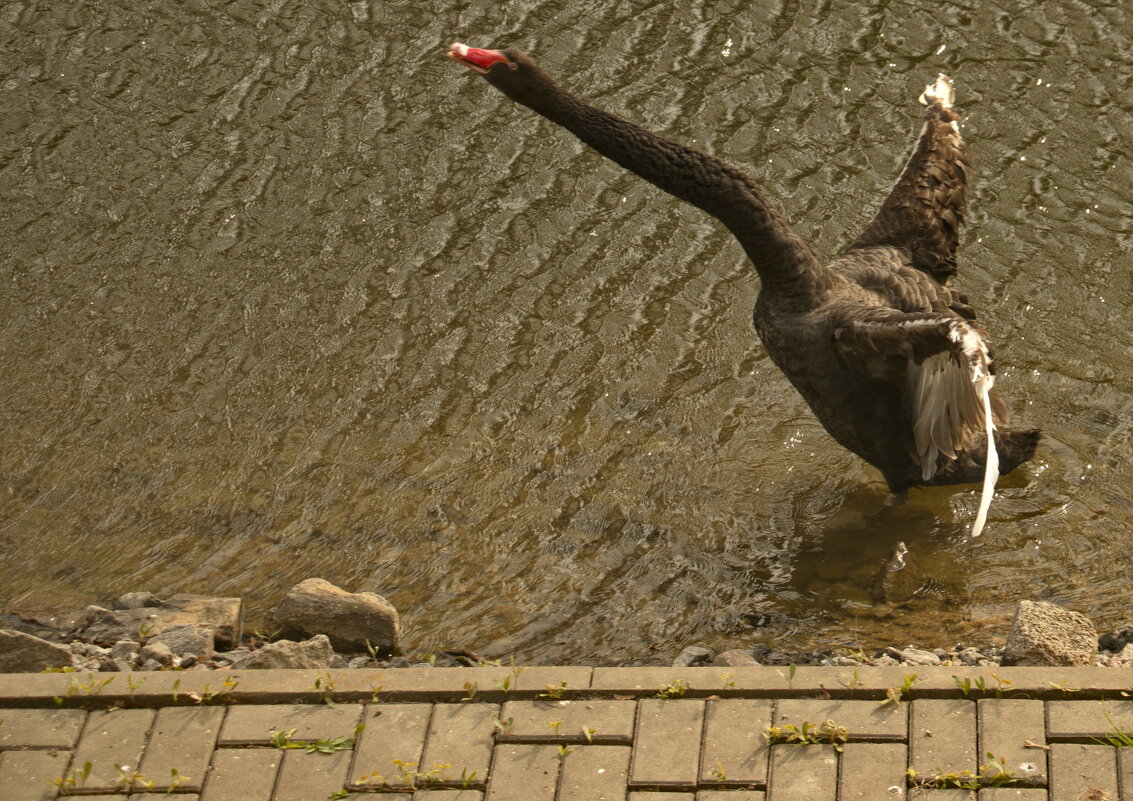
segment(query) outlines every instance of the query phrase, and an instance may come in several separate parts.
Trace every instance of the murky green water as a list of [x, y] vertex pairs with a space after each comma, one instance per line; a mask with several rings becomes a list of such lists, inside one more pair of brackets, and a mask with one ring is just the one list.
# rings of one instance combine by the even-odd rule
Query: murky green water
[[[671, 657], [682, 645], [948, 643], [998, 637], [1015, 598], [1052, 598], [1108, 624], [1128, 616], [1133, 528], [1133, 166], [1133, 12], [1127, 3], [787, 2], [783, 4], [405, 1], [2, 2], [0, 6], [0, 489], [0, 603], [22, 610], [100, 602], [134, 589], [243, 595], [261, 616], [293, 582], [313, 576], [387, 595], [403, 613], [408, 644], [426, 650], [456, 645], [530, 661], [610, 662]], [[1001, 388], [1018, 424], [1046, 431], [1037, 462], [1002, 481], [985, 536], [967, 539], [978, 488], [931, 489], [890, 508], [879, 474], [833, 444], [761, 349], [749, 323], [758, 281], [722, 227], [617, 169], [443, 57], [451, 40], [529, 50], [565, 85], [602, 106], [747, 167], [820, 252], [831, 255], [863, 224], [895, 178], [920, 121], [915, 96], [938, 70], [954, 75], [977, 168], [960, 278], [997, 342]], [[878, 602], [874, 577], [896, 541], [906, 541], [926, 589], [905, 606]]]

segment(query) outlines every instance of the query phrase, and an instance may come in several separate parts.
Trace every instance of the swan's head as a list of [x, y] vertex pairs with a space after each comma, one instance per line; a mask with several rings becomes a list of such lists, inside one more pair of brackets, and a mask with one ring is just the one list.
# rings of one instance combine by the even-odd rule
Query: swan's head
[[455, 42], [449, 45], [449, 57], [458, 62], [464, 64], [479, 74], [487, 75], [495, 65], [500, 64], [505, 65], [512, 70], [518, 69], [518, 62], [510, 58], [506, 51], [481, 49], [472, 47], [459, 42]]
[[543, 87], [550, 85], [551, 81], [533, 61], [523, 53], [512, 49], [490, 50], [471, 47], [461, 43], [452, 43], [449, 47], [449, 57], [467, 66], [512, 98], [523, 102]]

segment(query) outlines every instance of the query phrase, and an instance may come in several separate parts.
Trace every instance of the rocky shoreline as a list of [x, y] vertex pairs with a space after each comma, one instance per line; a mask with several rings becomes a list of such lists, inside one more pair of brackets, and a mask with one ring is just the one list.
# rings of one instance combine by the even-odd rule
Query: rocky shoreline
[[[172, 670], [325, 669], [475, 666], [492, 663], [467, 650], [448, 650], [413, 658], [403, 655], [399, 615], [380, 594], [347, 592], [321, 579], [309, 579], [293, 587], [270, 617], [270, 633], [244, 634], [242, 599], [179, 594], [163, 600], [145, 591], [120, 597], [109, 609], [90, 605], [67, 627], [10, 614], [0, 615], [0, 673], [82, 670], [108, 672]], [[1099, 636], [1091, 621], [1083, 615], [1044, 601], [1020, 601], [1003, 645], [957, 645], [949, 649], [891, 646], [874, 653], [845, 649], [787, 652], [761, 645], [716, 653], [700, 645], [688, 645], [671, 662], [671, 666], [816, 665], [997, 666], [1004, 665], [1133, 667], [1133, 622]]]

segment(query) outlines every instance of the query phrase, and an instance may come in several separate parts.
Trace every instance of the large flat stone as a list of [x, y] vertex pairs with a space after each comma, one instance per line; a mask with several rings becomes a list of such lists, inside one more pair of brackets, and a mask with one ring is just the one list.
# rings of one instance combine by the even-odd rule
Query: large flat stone
[[[70, 752], [55, 750], [34, 750], [30, 751], [0, 751], [0, 796], [6, 801], [50, 801], [56, 798], [56, 780], [63, 780], [69, 772]], [[69, 785], [69, 790], [80, 785]]]
[[[361, 720], [366, 725], [357, 740], [350, 782], [351, 788], [379, 788], [385, 785], [398, 786], [405, 784], [397, 763], [419, 766], [433, 707], [428, 704], [411, 703], [407, 704], [368, 704]], [[448, 778], [454, 777], [450, 769]], [[485, 776], [479, 777], [481, 785]], [[459, 778], [459, 771], [454, 775]]]
[[1118, 799], [1117, 753], [1118, 749], [1103, 745], [1056, 743], [1050, 746], [1050, 794], [1052, 801], [1065, 799], [1077, 801], [1093, 791], [1091, 800]]
[[909, 739], [910, 753], [910, 765], [923, 775], [930, 776], [941, 774], [966, 771], [976, 772], [978, 767], [976, 706], [974, 701], [958, 700], [932, 700], [918, 699], [911, 702]]
[[628, 743], [632, 741], [636, 706], [634, 701], [600, 700], [510, 701], [503, 705], [501, 720], [511, 722], [499, 738], [505, 741], [546, 741], [551, 739], [567, 743]]
[[166, 707], [158, 711], [139, 770], [147, 779], [155, 783], [153, 789], [164, 791], [178, 788], [184, 791], [200, 791], [211, 759], [226, 710], [222, 708], [202, 707]]
[[0, 673], [33, 673], [52, 668], [72, 667], [74, 656], [68, 648], [19, 631], [0, 629]]
[[334, 706], [312, 705], [272, 705], [235, 706], [229, 709], [219, 739], [219, 745], [270, 745], [275, 732], [284, 732], [294, 729], [291, 739], [309, 741], [353, 735], [356, 727], [360, 721], [363, 709], [361, 705], [353, 704]]
[[555, 797], [561, 758], [557, 747], [550, 745], [501, 744], [496, 749], [485, 801], [555, 801]]
[[903, 704], [880, 704], [874, 701], [799, 699], [784, 699], [776, 703], [775, 725], [793, 724], [800, 727], [802, 723], [819, 724], [827, 720], [833, 720], [837, 725], [846, 727], [851, 739], [885, 740], [904, 741], [907, 736], [907, 707]]
[[494, 704], [439, 704], [434, 708], [421, 761], [421, 770], [426, 771], [438, 765], [448, 765], [452, 776], [475, 774], [479, 777], [488, 777], [496, 729], [493, 719], [498, 719], [500, 707]]
[[764, 732], [771, 723], [774, 702], [768, 699], [732, 699], [728, 700], [708, 700], [705, 704], [705, 729], [699, 778], [701, 783], [718, 782], [745, 784], [766, 782], [770, 749]]
[[[130, 776], [137, 770], [155, 714], [153, 710], [127, 710], [97, 711], [90, 714], [73, 756], [73, 766], [80, 766], [89, 761], [92, 767], [89, 775], [84, 784], [84, 789], [90, 792], [99, 791], [108, 792], [131, 788]], [[121, 771], [115, 765], [123, 766]]]
[[346, 785], [352, 755], [350, 751], [338, 751], [330, 753], [310, 753], [300, 750], [287, 750], [284, 755], [272, 801], [322, 801], [335, 793], [343, 791]]
[[570, 753], [563, 758], [559, 792], [557, 801], [622, 801], [625, 796], [631, 752], [629, 746], [572, 746]]
[[86, 711], [65, 709], [3, 709], [0, 713], [0, 750], [23, 748], [47, 748], [70, 749], [74, 748], [87, 715]]
[[696, 700], [647, 699], [638, 702], [639, 706], [630, 780], [635, 784], [676, 787], [695, 787], [699, 773], [700, 744], [704, 717], [704, 701]]
[[780, 744], [771, 747], [771, 770], [766, 801], [835, 801], [837, 790], [838, 754], [832, 745], [806, 745]]
[[1045, 711], [1043, 702], [1018, 699], [983, 699], [977, 702], [978, 712], [979, 745], [978, 752], [982, 760], [986, 760], [986, 754], [991, 753], [1019, 780], [1029, 785], [1047, 785], [1046, 753], [1042, 748], [1046, 743]]
[[902, 743], [847, 743], [843, 748], [839, 781], [838, 801], [879, 801], [883, 799], [901, 799], [904, 793], [908, 763], [906, 745]]
[[[235, 798], [244, 801], [269, 801], [276, 782], [277, 772], [283, 756], [283, 751], [273, 748], [233, 748], [217, 750], [213, 757], [212, 764], [206, 778], [200, 801], [230, 801]], [[180, 801], [180, 796], [173, 796], [173, 801]]]

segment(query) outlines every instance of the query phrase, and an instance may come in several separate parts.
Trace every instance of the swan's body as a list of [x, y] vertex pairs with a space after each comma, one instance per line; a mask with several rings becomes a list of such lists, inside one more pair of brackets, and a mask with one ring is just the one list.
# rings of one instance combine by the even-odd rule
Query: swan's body
[[924, 127], [911, 159], [876, 217], [836, 260], [824, 265], [772, 207], [750, 177], [714, 157], [664, 139], [580, 101], [562, 90], [524, 54], [511, 50], [481, 50], [454, 43], [449, 55], [480, 73], [506, 95], [564, 127], [604, 155], [666, 191], [720, 219], [739, 240], [760, 276], [761, 286], [754, 313], [754, 325], [769, 354], [806, 401], [828, 432], [843, 446], [879, 469], [895, 494], [917, 485], [943, 485], [983, 481], [984, 487], [973, 535], [981, 530], [997, 476], [1032, 457], [1039, 435], [1036, 430], [994, 434], [995, 424], [1006, 422], [1006, 410], [993, 385], [993, 365], [985, 334], [965, 296], [947, 285], [956, 268], [959, 225], [963, 217], [969, 161], [957, 124], [951, 81], [941, 75], [920, 99], [927, 105]]

